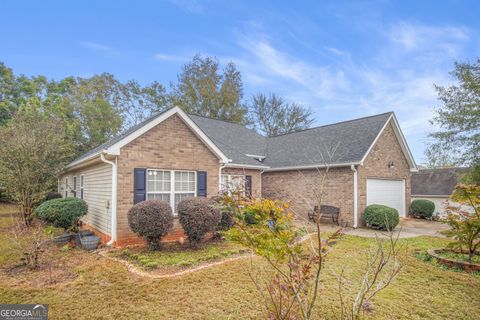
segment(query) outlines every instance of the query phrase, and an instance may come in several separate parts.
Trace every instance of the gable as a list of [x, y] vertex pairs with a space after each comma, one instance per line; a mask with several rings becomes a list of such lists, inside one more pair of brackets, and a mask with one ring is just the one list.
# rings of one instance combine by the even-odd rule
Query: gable
[[403, 151], [399, 140], [395, 131], [393, 119], [390, 119], [383, 130], [364, 159], [363, 164], [366, 167], [374, 167], [381, 166], [382, 169], [387, 167], [389, 162], [393, 161], [396, 168], [404, 169], [408, 170], [410, 167], [407, 157]]
[[123, 146], [119, 158], [119, 162], [128, 161], [144, 161], [148, 158], [155, 163], [160, 162], [167, 166], [168, 168], [183, 169], [195, 167], [194, 164], [203, 161], [218, 166], [218, 158], [180, 117], [176, 113], [138, 137]]

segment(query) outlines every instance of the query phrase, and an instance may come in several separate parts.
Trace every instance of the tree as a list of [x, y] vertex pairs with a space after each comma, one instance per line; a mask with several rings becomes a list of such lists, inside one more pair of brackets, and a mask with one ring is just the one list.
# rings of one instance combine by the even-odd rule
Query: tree
[[57, 117], [47, 116], [40, 111], [41, 105], [38, 100], [31, 98], [16, 112], [6, 126], [0, 128], [0, 176], [0, 180], [9, 193], [19, 205], [26, 225], [30, 225], [33, 219], [33, 207], [50, 191], [56, 180], [56, 176], [62, 166], [71, 158], [72, 146], [65, 137], [63, 133], [63, 121]]
[[287, 103], [280, 97], [275, 94], [271, 94], [268, 98], [266, 95], [260, 93], [252, 97], [254, 98], [250, 107], [256, 128], [262, 133], [269, 137], [292, 132], [308, 128], [314, 122], [311, 118], [312, 113], [311, 110], [295, 103]]
[[439, 98], [441, 102], [441, 106], [437, 107], [435, 111], [435, 115], [431, 123], [439, 127], [441, 129], [429, 135], [436, 140], [429, 146], [430, 154], [426, 153], [428, 158], [435, 157], [438, 153], [449, 154], [450, 158], [449, 162], [453, 162], [456, 165], [462, 165], [471, 166], [480, 163], [480, 58], [475, 63], [455, 63], [455, 69], [451, 73], [458, 83], [449, 87], [435, 86]]
[[210, 57], [203, 57], [198, 54], [193, 57], [192, 61], [184, 65], [182, 71], [178, 77], [178, 83], [172, 86], [172, 91], [169, 97], [170, 104], [181, 108], [189, 113], [222, 120], [226, 120], [242, 124], [248, 123], [248, 107], [242, 103], [243, 93], [243, 85], [240, 73], [232, 61], [220, 73], [218, 60]]
[[480, 185], [463, 185], [461, 184], [456, 186], [454, 191], [451, 197], [452, 201], [468, 206], [471, 210], [469, 211], [458, 209], [452, 206], [447, 208], [449, 213], [446, 222], [451, 228], [450, 230], [444, 231], [444, 234], [455, 239], [455, 242], [451, 243], [449, 247], [462, 250], [466, 248], [468, 252], [468, 261], [471, 263], [476, 250], [480, 247]]

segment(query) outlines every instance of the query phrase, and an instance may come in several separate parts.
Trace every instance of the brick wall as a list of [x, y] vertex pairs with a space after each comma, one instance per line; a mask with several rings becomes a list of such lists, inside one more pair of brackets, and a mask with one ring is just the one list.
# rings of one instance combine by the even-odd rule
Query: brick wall
[[[410, 176], [410, 167], [397, 139], [391, 121], [386, 127], [384, 131], [374, 146], [365, 160], [363, 166], [359, 166], [358, 171], [358, 200], [359, 222], [362, 223], [362, 213], [366, 206], [366, 178], [405, 179], [405, 209], [407, 213], [410, 202], [411, 189]], [[395, 168], [388, 168], [388, 164], [393, 161]]]
[[222, 174], [244, 175], [246, 176], [248, 175], [252, 177], [252, 196], [255, 197], [261, 197], [261, 183], [262, 185], [260, 170], [256, 170], [239, 168], [223, 168], [222, 170]]
[[[127, 217], [127, 212], [133, 205], [133, 176], [134, 168], [154, 168], [158, 169], [203, 171], [207, 171], [207, 196], [210, 197], [218, 194], [219, 186], [219, 160], [177, 115], [174, 115], [123, 147], [118, 158], [118, 172], [117, 245], [137, 244], [142, 241], [129, 228]], [[171, 234], [167, 236], [166, 240], [178, 239], [183, 233], [177, 221]]]
[[[293, 171], [267, 172], [262, 174], [262, 193], [263, 197], [277, 199], [281, 199], [288, 202], [296, 215], [303, 217], [307, 217], [308, 210], [312, 209], [317, 203], [318, 199], [320, 180], [325, 171], [309, 170], [297, 170]], [[351, 226], [353, 222], [353, 173], [350, 168], [330, 168], [326, 180], [324, 199], [321, 203], [332, 205], [340, 208], [340, 223], [346, 223]]]
[[[408, 210], [411, 190], [409, 165], [394, 132], [393, 125], [389, 123], [365, 160], [363, 166], [358, 166], [358, 204], [359, 224], [362, 225], [362, 213], [366, 206], [366, 178], [401, 179], [405, 180], [405, 209]], [[320, 175], [317, 170], [298, 170], [296, 171], [266, 172], [262, 174], [262, 196], [271, 198], [282, 199], [291, 203], [292, 210], [297, 214], [305, 217], [307, 213], [315, 204], [316, 192]], [[326, 184], [325, 199], [323, 203], [335, 206], [341, 209], [340, 221], [351, 226], [353, 222], [353, 173], [349, 167], [343, 168], [331, 168]], [[393, 160], [395, 168], [389, 169], [388, 165]]]

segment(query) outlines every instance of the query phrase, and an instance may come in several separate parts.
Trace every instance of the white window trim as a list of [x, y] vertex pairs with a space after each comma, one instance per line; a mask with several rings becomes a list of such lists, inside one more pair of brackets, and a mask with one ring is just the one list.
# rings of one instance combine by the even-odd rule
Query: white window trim
[[68, 177], [65, 177], [64, 182], [64, 193], [66, 199], [68, 196]]
[[80, 199], [82, 199], [83, 201], [84, 195], [84, 175], [82, 175], [84, 174], [80, 175]]
[[77, 197], [77, 190], [78, 178], [77, 176], [73, 176], [72, 179], [72, 187], [73, 197]]
[[[226, 191], [227, 194], [231, 195], [231, 190], [228, 190], [229, 185], [230, 185], [233, 178], [234, 177], [241, 177], [242, 181], [243, 179], [243, 184], [244, 184], [242, 192], [242, 196], [244, 196], [246, 189], [246, 175], [238, 174], [223, 174], [220, 176], [227, 176], [227, 186], [224, 186], [221, 182], [221, 192], [223, 193]], [[225, 190], [225, 187], [227, 187], [227, 190]], [[222, 182], [222, 177], [221, 180]]]
[[[186, 172], [194, 174], [194, 197], [197, 197], [197, 183], [198, 185], [197, 176], [197, 171], [191, 170], [176, 170], [156, 168], [147, 168], [146, 187], [146, 197], [148, 200], [148, 194], [170, 194], [170, 204], [172, 211], [175, 216], [177, 215], [175, 208], [175, 195], [178, 194], [193, 193], [191, 192], [183, 192], [175, 191], [175, 172]], [[170, 172], [170, 192], [164, 191], [148, 191], [148, 171], [166, 171]]]

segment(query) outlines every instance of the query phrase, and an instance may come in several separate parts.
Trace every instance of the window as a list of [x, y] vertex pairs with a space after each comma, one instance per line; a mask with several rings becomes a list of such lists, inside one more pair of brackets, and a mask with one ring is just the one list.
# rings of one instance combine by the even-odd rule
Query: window
[[84, 197], [84, 175], [81, 175], [80, 178], [80, 197], [83, 201]]
[[73, 197], [76, 197], [77, 195], [77, 176], [74, 176], [73, 179]]
[[175, 213], [178, 203], [182, 200], [187, 198], [196, 196], [196, 176], [195, 172], [189, 171], [179, 171], [157, 170], [149, 169], [147, 172], [147, 200], [158, 200], [168, 202]]
[[179, 202], [189, 197], [194, 197], [196, 188], [195, 187], [195, 172], [174, 171], [174, 202], [175, 212]]
[[65, 198], [68, 197], [68, 179], [66, 176], [64, 184], [64, 188]]
[[244, 196], [245, 188], [245, 176], [241, 175], [234, 175], [222, 174], [221, 179], [221, 185], [222, 193], [226, 193], [230, 194], [239, 193]]

